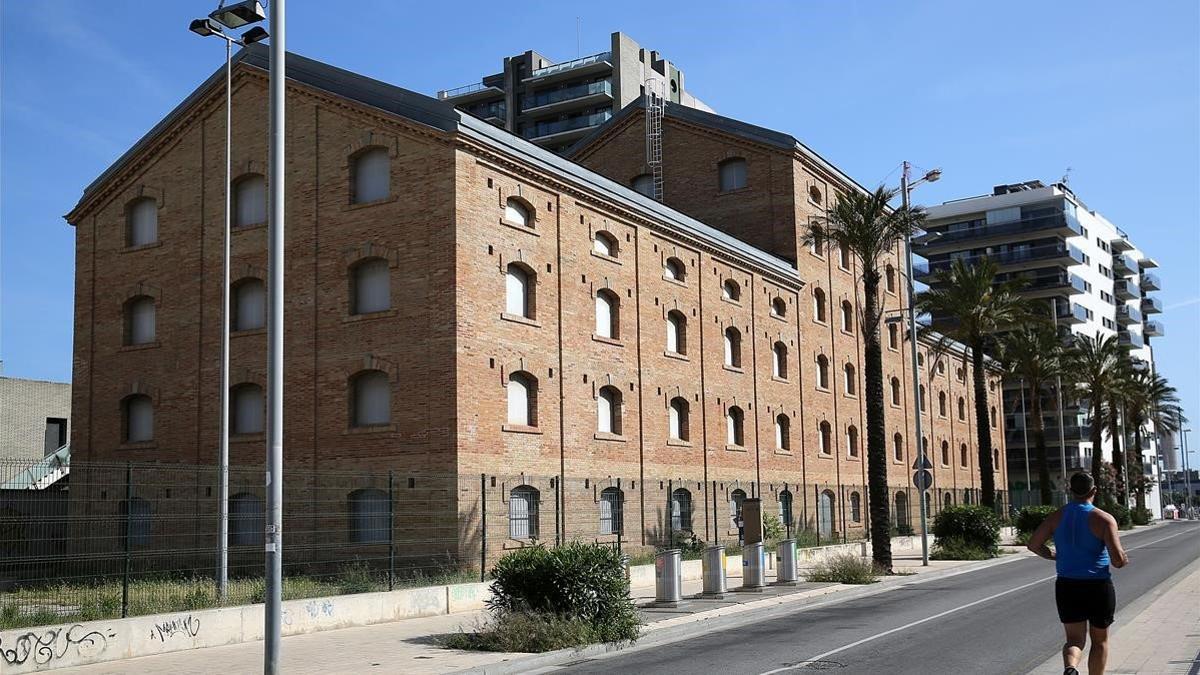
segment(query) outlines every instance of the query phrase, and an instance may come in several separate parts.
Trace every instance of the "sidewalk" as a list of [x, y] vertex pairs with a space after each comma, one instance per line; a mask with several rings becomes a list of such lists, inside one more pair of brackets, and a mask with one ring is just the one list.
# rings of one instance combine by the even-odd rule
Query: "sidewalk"
[[[282, 640], [281, 670], [290, 674], [400, 672], [410, 675], [426, 675], [500, 666], [507, 661], [527, 658], [531, 655], [447, 650], [435, 644], [438, 636], [470, 628], [485, 617], [483, 612], [467, 612], [287, 637]], [[913, 577], [898, 577], [866, 587], [802, 582], [792, 587], [769, 586], [761, 592], [731, 592], [721, 600], [692, 600], [675, 609], [645, 607], [654, 600], [654, 586], [640, 586], [630, 590], [644, 619], [643, 638], [649, 638], [653, 633], [787, 603], [798, 603], [864, 591], [886, 592], [887, 587], [911, 581]], [[231, 673], [253, 672], [261, 669], [262, 642], [256, 642], [186, 651], [57, 670], [61, 675], [140, 674], [170, 672], [174, 675], [205, 675], [216, 672]], [[980, 563], [953, 561], [931, 561], [929, 568], [922, 567], [919, 552], [897, 554], [895, 561], [897, 571], [922, 575], [951, 573]], [[696, 595], [703, 589], [700, 581], [683, 582], [684, 597]], [[731, 590], [741, 585], [740, 577], [729, 576], [728, 585]], [[988, 563], [993, 564], [1020, 556], [1005, 555]]]
[[[1111, 675], [1192, 673], [1200, 672], [1200, 563], [1193, 566], [1156, 588], [1149, 606], [1127, 620], [1118, 619], [1111, 635], [1107, 673]], [[1062, 671], [1061, 657], [1056, 655], [1029, 675], [1059, 675]], [[1086, 650], [1080, 671], [1086, 673]]]

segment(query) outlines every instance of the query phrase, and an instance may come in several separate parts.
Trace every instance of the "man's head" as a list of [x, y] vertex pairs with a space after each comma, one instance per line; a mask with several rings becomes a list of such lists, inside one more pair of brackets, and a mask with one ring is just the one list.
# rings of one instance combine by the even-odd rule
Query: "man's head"
[[1071, 476], [1069, 483], [1071, 496], [1078, 501], [1089, 501], [1096, 495], [1096, 486], [1093, 478], [1088, 472], [1078, 472]]

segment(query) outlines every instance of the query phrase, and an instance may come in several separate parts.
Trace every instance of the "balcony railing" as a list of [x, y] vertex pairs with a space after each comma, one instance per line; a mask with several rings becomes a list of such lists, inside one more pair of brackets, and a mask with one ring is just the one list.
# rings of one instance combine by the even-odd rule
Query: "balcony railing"
[[1165, 331], [1162, 323], [1154, 320], [1144, 322], [1143, 332], [1146, 337], [1161, 337], [1165, 335]]
[[1137, 307], [1128, 305], [1120, 305], [1116, 311], [1116, 318], [1119, 323], [1126, 325], [1140, 323], [1143, 321], [1143, 315]]
[[528, 79], [537, 78], [602, 62], [611, 61], [612, 56], [612, 52], [604, 52], [579, 58], [569, 61], [533, 70]]
[[482, 91], [491, 88], [490, 85], [486, 85], [481, 82], [461, 86], [456, 88], [444, 90], [440, 90], [437, 95], [438, 99], [444, 100]]
[[1138, 263], [1131, 255], [1125, 254], [1114, 254], [1113, 258], [1114, 268], [1117, 273], [1126, 275], [1137, 274], [1140, 269]]
[[505, 120], [507, 110], [505, 101], [499, 101], [486, 104], [470, 106], [466, 108], [466, 111], [485, 120], [495, 118]]
[[1161, 290], [1161, 282], [1157, 274], [1145, 272], [1141, 276], [1141, 281], [1140, 286], [1142, 290], [1149, 291], [1154, 291]]
[[1114, 293], [1117, 297], [1125, 300], [1136, 299], [1143, 297], [1137, 285], [1128, 279], [1119, 279], [1114, 282]]
[[1073, 323], [1083, 323], [1089, 320], [1087, 309], [1082, 306], [1071, 303], [1059, 303], [1057, 306], [1057, 318], [1060, 322]]
[[535, 139], [569, 131], [591, 127], [604, 123], [612, 117], [612, 111], [602, 111], [602, 112], [574, 117], [564, 120], [537, 123], [525, 129], [523, 133], [524, 137], [530, 139]]
[[1003, 236], [1013, 234], [1033, 234], [1049, 230], [1059, 231], [1063, 236], [1082, 236], [1082, 228], [1071, 213], [1060, 211], [1055, 213], [1008, 222], [960, 229], [952, 231], [945, 229], [937, 230], [918, 238], [915, 243], [919, 246], [938, 247], [945, 244], [961, 241]]
[[1087, 292], [1086, 281], [1074, 274], [1062, 273], [1030, 277], [1019, 274], [1007, 276], [1006, 279], [1025, 279], [1025, 284], [1020, 290], [1034, 292], [1060, 289], [1072, 294]]
[[528, 97], [523, 103], [523, 111], [526, 111], [551, 104], [598, 94], [605, 94], [611, 97], [611, 80], [603, 80], [598, 82], [587, 83], [541, 93]]
[[1118, 341], [1121, 345], [1133, 348], [1140, 348], [1144, 346], [1144, 340], [1141, 334], [1127, 330], [1123, 330], [1118, 333]]
[[1163, 311], [1163, 306], [1161, 301], [1159, 298], [1151, 296], [1142, 297], [1141, 304], [1141, 310], [1143, 314], [1160, 313]]
[[[991, 260], [1001, 266], [1014, 265], [1028, 262], [1049, 261], [1060, 259], [1069, 264], [1083, 264], [1083, 254], [1073, 246], [1061, 242], [1057, 243], [961, 257], [968, 266], [974, 265], [986, 258]], [[928, 276], [936, 275], [941, 272], [950, 269], [954, 259], [947, 258], [930, 262]]]

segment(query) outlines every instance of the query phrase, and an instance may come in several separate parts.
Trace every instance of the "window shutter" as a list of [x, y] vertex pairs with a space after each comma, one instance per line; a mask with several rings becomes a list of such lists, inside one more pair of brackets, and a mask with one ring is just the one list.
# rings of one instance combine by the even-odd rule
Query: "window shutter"
[[245, 280], [237, 286], [235, 297], [235, 317], [234, 330], [247, 330], [265, 328], [266, 300], [265, 285], [260, 279]]
[[354, 382], [354, 408], [355, 426], [372, 426], [390, 423], [390, 384], [386, 374], [380, 371], [372, 371], [359, 375]]
[[265, 178], [260, 175], [255, 175], [244, 178], [236, 183], [234, 195], [234, 226], [243, 227], [267, 222], [267, 203]]
[[386, 260], [377, 258], [362, 262], [355, 267], [355, 314], [363, 314], [382, 311], [390, 309], [390, 270]]
[[374, 148], [364, 152], [357, 157], [354, 167], [354, 203], [366, 203], [384, 199], [389, 196], [390, 170], [390, 161], [387, 151], [382, 148]]
[[140, 395], [129, 399], [127, 403], [127, 441], [133, 443], [153, 441], [153, 406], [149, 397]]
[[144, 198], [138, 200], [130, 207], [129, 216], [129, 246], [141, 246], [157, 242], [157, 204], [154, 199]]
[[256, 385], [247, 385], [236, 388], [234, 397], [233, 432], [237, 434], [262, 433], [263, 429], [263, 398], [262, 389]]
[[156, 308], [153, 300], [149, 298], [142, 298], [132, 303], [130, 309], [131, 313], [130, 322], [130, 344], [147, 344], [155, 341], [155, 328]]

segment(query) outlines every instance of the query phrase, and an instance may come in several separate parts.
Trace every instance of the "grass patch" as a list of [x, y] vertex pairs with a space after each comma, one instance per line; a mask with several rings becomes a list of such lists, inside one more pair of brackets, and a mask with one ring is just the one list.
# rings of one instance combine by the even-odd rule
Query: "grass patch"
[[446, 636], [441, 640], [442, 646], [453, 649], [501, 652], [524, 652], [537, 653], [573, 647], [579, 647], [599, 641], [590, 621], [580, 618], [541, 612], [507, 612], [495, 616], [487, 623], [477, 624], [471, 632], [462, 632]]
[[991, 559], [997, 555], [996, 551], [986, 549], [976, 544], [957, 538], [948, 538], [944, 539], [938, 539], [930, 555], [931, 559], [942, 560], [974, 561]]
[[811, 569], [805, 575], [807, 581], [814, 582], [829, 582], [847, 584], [870, 584], [878, 581], [879, 572], [870, 560], [851, 554], [839, 554], [820, 561]]

